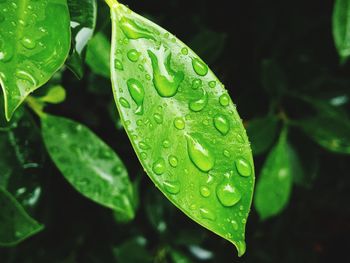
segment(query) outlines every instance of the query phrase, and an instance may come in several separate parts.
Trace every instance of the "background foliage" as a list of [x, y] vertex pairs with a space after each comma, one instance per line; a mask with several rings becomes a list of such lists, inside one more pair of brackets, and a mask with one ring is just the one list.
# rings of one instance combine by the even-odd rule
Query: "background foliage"
[[[166, 1], [125, 1], [134, 10], [168, 29], [190, 46], [206, 61], [229, 91], [248, 130], [254, 153], [258, 185], [254, 204], [247, 225], [247, 238], [248, 252], [243, 258], [237, 259], [232, 245], [190, 221], [163, 197], [143, 172], [117, 116], [108, 79], [104, 78], [106, 65], [95, 68], [93, 63], [104, 63], [93, 58], [104, 58], [98, 52], [108, 51], [90, 43], [87, 53], [87, 61], [90, 66], [84, 65], [84, 75], [80, 81], [70, 70], [62, 69], [47, 86], [60, 83], [68, 93], [64, 103], [48, 107], [48, 112], [79, 121], [89, 127], [117, 152], [125, 164], [139, 194], [140, 201], [135, 220], [128, 223], [117, 222], [111, 211], [86, 199], [71, 187], [51, 161], [41, 142], [37, 118], [25, 107], [9, 133], [0, 131], [0, 172], [6, 171], [9, 162], [14, 163], [11, 173], [18, 175], [11, 182], [13, 189], [26, 188], [26, 194], [17, 193], [16, 198], [46, 228], [38, 234], [15, 247], [0, 249], [0, 262], [7, 262], [205, 262], [332, 262], [336, 254], [345, 262], [349, 259], [350, 212], [348, 202], [350, 198], [349, 160], [350, 144], [349, 112], [350, 80], [346, 53], [342, 52], [338, 55], [333, 38], [332, 28], [334, 1], [284, 1], [262, 0], [234, 2], [220, 0], [215, 2], [194, 0], [188, 1], [172, 0]], [[270, 205], [260, 205], [268, 195], [259, 194], [259, 184], [263, 184], [264, 174], [278, 174], [282, 168], [290, 171], [290, 183], [265, 203], [277, 202], [277, 212], [269, 211]], [[109, 11], [107, 5], [98, 1], [97, 45], [106, 46], [102, 33], [109, 39], [110, 34]], [[264, 185], [266, 193], [277, 191], [276, 182], [268, 183]], [[4, 145], [4, 136], [11, 136], [10, 145]], [[347, 28], [336, 31], [347, 33]], [[263, 166], [268, 158], [269, 167]], [[272, 155], [285, 157], [280, 160]], [[280, 155], [276, 154], [279, 149], [283, 149]], [[260, 173], [264, 168], [270, 171]]]

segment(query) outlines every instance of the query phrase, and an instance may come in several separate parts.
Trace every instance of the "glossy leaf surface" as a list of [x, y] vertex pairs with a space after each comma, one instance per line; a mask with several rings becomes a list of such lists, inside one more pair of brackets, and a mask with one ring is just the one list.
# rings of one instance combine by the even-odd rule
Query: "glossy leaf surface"
[[115, 4], [112, 8], [113, 35], [112, 40], [111, 71], [115, 98], [122, 120], [135, 150], [146, 172], [164, 195], [188, 216], [198, 223], [235, 244], [241, 256], [245, 251], [245, 226], [251, 203], [254, 180], [254, 171], [251, 151], [245, 131], [236, 109], [224, 87], [203, 61], [188, 47], [173, 35], [155, 24], [131, 11], [121, 4]]
[[[63, 64], [68, 54], [70, 46], [70, 38], [69, 15], [66, 0], [30, 1], [17, 0], [15, 1], [0, 1], [0, 82], [4, 95], [6, 117], [9, 120], [15, 110], [30, 93], [47, 82], [51, 77]], [[57, 14], [59, 14], [59, 22], [57, 19]]]
[[336, 48], [340, 57], [343, 61], [347, 59], [350, 55], [350, 0], [336, 0], [335, 3], [333, 13], [333, 36], [335, 43]]
[[102, 205], [112, 209], [121, 216], [124, 220], [133, 218], [135, 214], [134, 207], [134, 202], [133, 187], [128, 177], [126, 169], [119, 158], [112, 149], [108, 146], [88, 128], [71, 120], [60, 117], [45, 115], [42, 119], [42, 133], [46, 147], [52, 159], [58, 168], [71, 185], [79, 192], [86, 197]]
[[264, 219], [271, 217], [281, 212], [287, 204], [290, 196], [292, 186], [294, 169], [293, 167], [295, 154], [288, 143], [286, 131], [283, 131], [276, 146], [270, 152], [262, 168], [262, 170], [258, 178], [254, 200], [254, 204], [261, 218]]
[[0, 246], [13, 246], [17, 244], [23, 240], [29, 237], [42, 230], [43, 226], [30, 217], [12, 195], [0, 186], [0, 189]]

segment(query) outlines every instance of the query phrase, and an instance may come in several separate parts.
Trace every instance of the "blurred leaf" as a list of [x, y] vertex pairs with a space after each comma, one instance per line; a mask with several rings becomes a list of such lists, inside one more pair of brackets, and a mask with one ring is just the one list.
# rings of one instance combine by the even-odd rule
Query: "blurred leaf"
[[102, 205], [112, 209], [124, 219], [132, 220], [135, 215], [135, 202], [134, 198], [133, 187], [128, 177], [127, 171], [123, 164], [115, 152], [89, 129], [83, 125], [67, 119], [50, 115], [45, 115], [42, 119], [42, 133], [46, 147], [52, 159], [58, 168], [71, 185], [79, 192], [86, 197]]
[[14, 246], [26, 239], [34, 235], [42, 230], [43, 226], [41, 225], [29, 216], [22, 207], [11, 194], [1, 187], [0, 188], [0, 246]]
[[147, 243], [146, 239], [142, 237], [136, 237], [125, 242], [119, 246], [114, 249], [114, 254], [116, 259], [118, 263], [149, 263], [153, 262], [152, 259], [152, 255], [151, 255], [146, 247]]
[[272, 146], [276, 139], [278, 131], [278, 119], [274, 116], [269, 115], [262, 118], [258, 118], [248, 121], [246, 127], [248, 136], [251, 143], [252, 151], [254, 155], [258, 155], [265, 152]]
[[260, 174], [258, 178], [254, 201], [255, 207], [261, 219], [265, 220], [280, 213], [286, 206], [289, 200], [292, 186], [292, 178], [294, 171], [294, 152], [287, 141], [287, 131], [283, 130], [276, 145], [269, 154], [263, 166]]
[[245, 253], [245, 227], [250, 208], [254, 183], [254, 171], [251, 150], [243, 125], [235, 107], [224, 87], [204, 62], [188, 47], [169, 32], [143, 17], [131, 11], [122, 4], [112, 5], [112, 43], [111, 63], [113, 90], [116, 104], [133, 147], [147, 174], [166, 197], [191, 219], [235, 245], [240, 256]]
[[222, 54], [224, 50], [227, 35], [226, 33], [216, 32], [208, 29], [204, 29], [199, 31], [199, 33], [193, 37], [189, 43], [189, 46], [201, 57], [206, 60], [207, 64], [213, 64]]
[[64, 88], [60, 85], [54, 85], [56, 86], [51, 86], [45, 96], [38, 98], [38, 100], [44, 102], [54, 104], [58, 104], [64, 102], [66, 98], [66, 92]]
[[349, 119], [336, 117], [337, 116], [323, 116], [319, 115], [314, 117], [298, 121], [296, 124], [313, 140], [321, 146], [330, 151], [337, 153], [350, 154], [350, 123]]
[[276, 60], [272, 59], [266, 59], [262, 61], [261, 68], [261, 80], [263, 88], [273, 97], [278, 97], [283, 94], [284, 91], [288, 89], [288, 81], [285, 73], [281, 67]]
[[72, 44], [70, 57], [67, 59], [66, 64], [69, 69], [80, 79], [82, 78], [83, 74], [83, 60], [82, 58], [84, 49], [88, 42], [92, 36], [96, 25], [97, 13], [97, 7], [96, 0], [68, 0], [68, 4], [70, 15], [71, 20]]
[[334, 5], [333, 16], [333, 36], [336, 47], [340, 58], [342, 62], [346, 61], [350, 55], [350, 0], [336, 0]]
[[86, 61], [89, 66], [94, 73], [104, 77], [109, 78], [110, 76], [110, 55], [111, 45], [109, 41], [105, 35], [103, 33], [99, 32], [91, 39], [89, 43], [87, 48]]
[[178, 251], [172, 249], [170, 252], [170, 255], [173, 263], [189, 263], [193, 262], [189, 257]]

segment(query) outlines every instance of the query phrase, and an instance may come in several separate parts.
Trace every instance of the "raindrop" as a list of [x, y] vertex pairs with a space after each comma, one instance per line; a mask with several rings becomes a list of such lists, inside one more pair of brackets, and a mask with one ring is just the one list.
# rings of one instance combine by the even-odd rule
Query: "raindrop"
[[140, 142], [139, 145], [140, 149], [145, 150], [151, 149], [150, 148], [150, 146], [144, 142]]
[[192, 61], [192, 65], [195, 72], [200, 76], [205, 76], [208, 72], [208, 68], [206, 64], [199, 59], [197, 58], [193, 58]]
[[25, 48], [30, 49], [34, 49], [36, 46], [36, 42], [31, 40], [32, 39], [26, 38], [22, 38], [21, 41], [21, 43]]
[[216, 86], [216, 81], [210, 81], [209, 84], [210, 89], [211, 88], [215, 88]]
[[157, 113], [156, 112], [153, 116], [156, 123], [161, 124], [163, 123], [163, 116], [161, 114]]
[[137, 108], [135, 112], [136, 114], [141, 115], [143, 114], [143, 103], [145, 94], [143, 86], [141, 82], [135, 79], [129, 79], [127, 82], [128, 89], [131, 96], [137, 106]]
[[115, 68], [119, 70], [123, 70], [124, 68], [122, 63], [119, 59], [115, 59], [114, 64], [115, 62]]
[[225, 149], [223, 153], [225, 157], [229, 158], [231, 156], [229, 151]]
[[140, 56], [140, 54], [137, 50], [133, 49], [132, 49], [128, 51], [127, 55], [128, 59], [132, 62], [137, 62]]
[[158, 159], [156, 162], [155, 161], [152, 168], [153, 172], [157, 174], [158, 175], [160, 175], [164, 173], [166, 168], [165, 161], [163, 158]]
[[250, 176], [252, 171], [251, 165], [244, 159], [242, 158], [238, 158], [235, 163], [236, 165], [236, 167], [240, 175], [246, 177]]
[[238, 229], [238, 224], [235, 220], [231, 220], [231, 223], [234, 230], [237, 231]]
[[225, 206], [229, 207], [234, 205], [238, 203], [239, 202], [241, 198], [241, 194], [237, 188], [230, 182], [226, 182], [218, 185], [216, 191], [217, 196], [222, 205]]
[[176, 168], [178, 164], [178, 160], [176, 156], [172, 155], [170, 155], [168, 159], [170, 165], [175, 168], [175, 166]]
[[179, 130], [183, 130], [185, 127], [185, 121], [182, 119], [184, 118], [178, 117], [174, 119], [174, 124], [175, 128], [177, 128]]
[[187, 135], [187, 147], [189, 156], [191, 160], [197, 168], [204, 172], [206, 172], [210, 171], [213, 167], [215, 163], [215, 157], [210, 151], [208, 147], [198, 135], [194, 134], [191, 135]]
[[188, 49], [185, 47], [184, 46], [181, 50], [181, 52], [183, 55], [187, 55], [188, 53]]
[[129, 103], [125, 98], [121, 97], [119, 100], [120, 104], [125, 108], [130, 108], [130, 104]]
[[199, 79], [195, 79], [192, 81], [192, 84], [191, 88], [195, 90], [202, 86], [202, 81]]
[[130, 39], [136, 39], [143, 38], [155, 40], [155, 39], [152, 32], [149, 30], [143, 27], [134, 21], [124, 16], [120, 19], [120, 26], [125, 35]]
[[229, 100], [230, 102], [229, 96], [226, 94], [224, 94], [220, 96], [219, 101], [222, 106], [224, 106], [224, 107], [229, 105]]
[[169, 148], [170, 146], [170, 141], [168, 140], [164, 140], [162, 144], [164, 148]]
[[197, 100], [195, 100], [190, 102], [189, 105], [190, 110], [195, 111], [193, 112], [198, 112], [204, 109], [208, 102], [208, 96], [207, 92], [203, 89], [202, 90], [203, 94], [201, 98]]
[[165, 188], [166, 191], [171, 194], [178, 194], [180, 191], [180, 183], [177, 181], [173, 182], [167, 181], [166, 180], [163, 184]]
[[217, 114], [214, 118], [214, 125], [217, 130], [223, 135], [225, 135], [229, 132], [230, 128], [229, 122], [225, 116], [221, 114]]
[[205, 186], [202, 186], [200, 189], [200, 194], [204, 197], [209, 197], [211, 193], [209, 188]]
[[200, 213], [203, 218], [206, 219], [213, 221], [217, 218], [216, 217], [214, 213], [210, 210], [206, 208], [200, 208]]

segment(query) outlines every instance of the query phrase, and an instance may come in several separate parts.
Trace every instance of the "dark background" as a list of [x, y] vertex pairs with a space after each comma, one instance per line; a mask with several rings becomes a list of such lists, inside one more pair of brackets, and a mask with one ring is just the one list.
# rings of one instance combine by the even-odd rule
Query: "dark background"
[[[77, 262], [81, 263], [136, 262], [332, 262], [349, 262], [350, 236], [350, 161], [349, 156], [332, 153], [318, 146], [299, 130], [291, 127], [289, 140], [297, 150], [306, 168], [312, 162], [313, 169], [306, 187], [294, 186], [290, 202], [280, 215], [262, 222], [253, 207], [247, 225], [247, 253], [240, 259], [232, 245], [191, 221], [164, 198], [143, 172], [124, 131], [113, 120], [115, 113], [109, 81], [95, 76], [87, 68], [84, 79], [79, 82], [69, 70], [63, 72], [63, 82], [68, 92], [68, 99], [64, 104], [50, 107], [51, 112], [74, 119], [86, 124], [115, 149], [125, 163], [132, 178], [140, 181], [140, 204], [135, 221], [127, 224], [116, 223], [110, 211], [87, 200], [72, 189], [48, 159], [45, 165], [45, 190], [38, 214], [39, 221], [45, 223], [46, 230], [15, 248], [0, 250], [0, 262]], [[176, 35], [197, 52], [209, 65], [229, 91], [245, 124], [249, 125], [250, 120], [267, 115], [271, 110], [277, 117], [282, 112], [294, 121], [314, 114], [307, 105], [290, 94], [300, 94], [326, 100], [342, 95], [349, 96], [350, 70], [349, 64], [341, 65], [333, 43], [331, 19], [334, 1], [309, 0], [279, 1], [266, 0], [244, 1], [171, 0], [165, 1], [140, 0], [136, 1], [123, 1], [133, 10], [149, 18]], [[264, 73], [263, 66], [265, 60], [272, 60], [277, 65], [278, 74], [273, 75], [270, 88], [263, 85]], [[108, 9], [103, 1], [99, 1], [98, 29], [108, 32], [110, 27]], [[255, 156], [257, 179], [266, 155]], [[187, 261], [173, 261], [172, 250], [181, 253]], [[343, 109], [349, 113], [348, 102]]]

